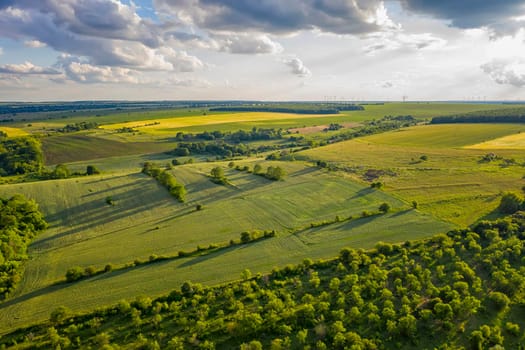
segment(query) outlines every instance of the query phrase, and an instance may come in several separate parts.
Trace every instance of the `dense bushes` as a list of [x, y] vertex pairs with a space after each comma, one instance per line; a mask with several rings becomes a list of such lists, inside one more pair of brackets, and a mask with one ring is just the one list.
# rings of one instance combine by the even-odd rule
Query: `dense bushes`
[[523, 207], [523, 198], [515, 193], [511, 192], [506, 192], [508, 193], [504, 193], [501, 199], [500, 204], [498, 208], [499, 212], [505, 214], [513, 214], [519, 210]]
[[45, 229], [47, 225], [35, 202], [27, 199], [20, 195], [16, 195], [8, 199], [0, 199], [0, 299], [4, 299], [21, 278], [21, 263], [28, 258], [27, 253], [27, 246], [39, 231]]
[[38, 173], [40, 172], [43, 166], [43, 156], [40, 143], [39, 141], [31, 137], [21, 137], [17, 138], [0, 139], [0, 176], [17, 175], [21, 174]]

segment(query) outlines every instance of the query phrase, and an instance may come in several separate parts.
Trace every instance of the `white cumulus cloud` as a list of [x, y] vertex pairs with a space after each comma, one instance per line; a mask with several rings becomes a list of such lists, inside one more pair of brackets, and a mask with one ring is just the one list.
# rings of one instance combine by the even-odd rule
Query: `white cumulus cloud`
[[293, 58], [285, 59], [284, 62], [291, 70], [292, 74], [302, 77], [307, 77], [311, 76], [311, 72], [298, 57], [294, 57]]

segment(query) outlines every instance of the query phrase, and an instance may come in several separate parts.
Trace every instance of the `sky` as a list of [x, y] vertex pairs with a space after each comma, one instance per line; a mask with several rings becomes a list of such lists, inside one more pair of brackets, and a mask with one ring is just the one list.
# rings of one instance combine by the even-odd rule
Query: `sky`
[[0, 0], [0, 101], [133, 100], [348, 100], [404, 100], [421, 101], [444, 100], [525, 100], [525, 0], [240, 0]]

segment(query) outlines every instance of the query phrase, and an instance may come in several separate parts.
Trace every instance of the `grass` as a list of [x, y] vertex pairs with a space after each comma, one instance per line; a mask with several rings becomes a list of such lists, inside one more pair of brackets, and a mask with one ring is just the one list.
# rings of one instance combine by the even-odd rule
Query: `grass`
[[[513, 159], [517, 162], [512, 165], [505, 164], [502, 160], [488, 163], [480, 162], [481, 158], [488, 151], [461, 148], [472, 142], [477, 142], [490, 138], [491, 130], [493, 136], [515, 133], [518, 127], [514, 125], [444, 125], [420, 126], [348, 141], [310, 150], [296, 154], [297, 159], [324, 160], [346, 169], [349, 177], [365, 183], [364, 175], [371, 169], [385, 172], [378, 180], [385, 184], [385, 191], [408, 202], [417, 201], [420, 209], [441, 219], [462, 226], [468, 225], [493, 212], [498, 205], [501, 191], [521, 191], [525, 169], [521, 165], [525, 160], [521, 152], [514, 150], [497, 150], [496, 154], [505, 159]], [[428, 160], [422, 160], [421, 156], [426, 156]]]
[[42, 138], [42, 144], [45, 157], [45, 164], [49, 165], [111, 157], [114, 157], [137, 154], [152, 153], [166, 151], [173, 148], [173, 144], [150, 142], [125, 142], [86, 135], [74, 134], [76, 135], [69, 135], [53, 136]]
[[519, 134], [525, 130], [525, 125], [521, 124], [441, 124], [437, 125], [426, 125], [397, 130], [393, 132], [371, 136], [366, 139], [367, 142], [379, 144], [404, 146], [413, 147], [440, 148], [455, 148], [468, 146], [489, 140], [502, 137], [513, 134]]
[[501, 109], [516, 108], [515, 105], [490, 104], [460, 103], [410, 102], [404, 103], [394, 102], [381, 105], [365, 105], [365, 111], [345, 112], [354, 117], [355, 121], [360, 121], [372, 119], [378, 119], [386, 115], [390, 115], [394, 116], [401, 115], [411, 115], [414, 117], [424, 119], [444, 115], [454, 115], [454, 114], [488, 110]]
[[500, 137], [495, 139], [491, 140], [468, 146], [465, 148], [474, 149], [487, 150], [512, 149], [521, 150], [525, 149], [525, 134], [521, 133], [521, 129], [517, 134]]
[[[40, 203], [51, 227], [31, 245], [31, 257], [19, 289], [10, 301], [1, 305], [0, 326], [4, 330], [48, 317], [50, 311], [62, 304], [74, 310], [87, 310], [139, 294], [157, 295], [167, 292], [187, 280], [210, 284], [236, 279], [246, 267], [255, 272], [268, 272], [275, 266], [301, 262], [305, 257], [316, 258], [335, 256], [343, 246], [372, 247], [376, 241], [403, 241], [446, 231], [451, 225], [440, 222], [428, 215], [409, 210], [406, 203], [382, 192], [372, 190], [357, 183], [304, 165], [300, 162], [261, 162], [264, 168], [270, 164], [285, 167], [288, 175], [285, 181], [273, 182], [256, 175], [227, 168], [224, 162], [225, 173], [232, 186], [222, 186], [212, 183], [207, 175], [216, 163], [202, 163], [175, 167], [173, 173], [188, 189], [187, 204], [179, 204], [152, 179], [137, 173], [88, 177], [3, 186], [3, 194], [22, 193]], [[70, 285], [52, 285], [63, 278], [66, 270], [74, 266], [94, 266], [100, 268], [109, 263], [122, 264], [138, 258], [145, 260], [152, 254], [160, 255], [192, 250], [197, 246], [238, 240], [243, 230], [277, 230], [277, 237], [245, 246], [234, 247], [204, 256], [161, 262], [106, 274]], [[308, 227], [309, 223], [353, 215], [357, 217], [364, 211], [376, 211], [381, 202], [389, 202], [396, 213], [294, 232], [295, 227]], [[113, 198], [114, 206], [106, 204], [107, 196]], [[201, 211], [194, 210], [197, 203], [204, 207]], [[254, 161], [239, 162], [253, 167]]]

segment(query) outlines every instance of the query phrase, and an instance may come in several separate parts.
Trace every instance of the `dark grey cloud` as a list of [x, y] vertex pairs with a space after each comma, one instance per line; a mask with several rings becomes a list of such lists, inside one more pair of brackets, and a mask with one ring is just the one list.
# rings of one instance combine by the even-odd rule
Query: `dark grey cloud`
[[488, 27], [496, 31], [508, 32], [519, 28], [520, 24], [512, 20], [513, 17], [519, 16], [525, 14], [525, 2], [522, 0], [441, 0], [400, 0], [404, 8], [408, 9], [409, 11], [421, 13], [443, 19], [450, 20], [452, 26], [466, 29], [473, 28]]
[[193, 25], [209, 30], [220, 31], [256, 31], [268, 33], [289, 33], [304, 30], [312, 30], [316, 29], [320, 31], [341, 34], [360, 34], [372, 32], [381, 28], [374, 20], [378, 10], [383, 3], [378, 0], [289, 0], [285, 1], [279, 0], [154, 0], [157, 9], [169, 11], [182, 23]]

